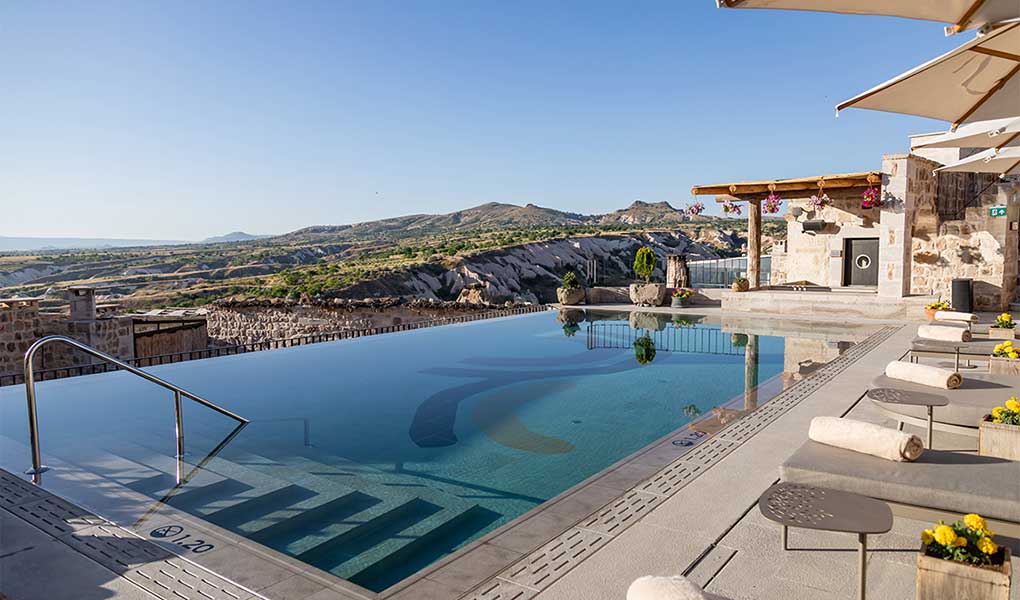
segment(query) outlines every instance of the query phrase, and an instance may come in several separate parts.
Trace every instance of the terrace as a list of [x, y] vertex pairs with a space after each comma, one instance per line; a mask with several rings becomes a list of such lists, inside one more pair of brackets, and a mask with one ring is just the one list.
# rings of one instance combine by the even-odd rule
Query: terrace
[[[384, 568], [400, 575], [374, 574], [388, 583], [376, 591], [351, 582], [323, 563], [318, 567], [246, 536], [236, 528], [237, 514], [217, 520], [215, 511], [229, 511], [236, 493], [249, 508], [262, 501], [251, 493], [281, 495], [258, 469], [281, 460], [267, 451], [250, 452], [243, 437], [226, 436], [223, 448], [195, 447], [180, 464], [196, 479], [180, 487], [159, 483], [172, 491], [157, 502], [133, 481], [163, 481], [175, 471], [172, 456], [106, 453], [87, 459], [81, 454], [44, 453], [45, 472], [38, 488], [16, 474], [24, 468], [29, 449], [8, 434], [1, 438], [0, 461], [4, 468], [4, 573], [16, 575], [12, 598], [85, 598], [173, 597], [200, 589], [211, 597], [332, 600], [358, 598], [623, 598], [630, 583], [639, 576], [684, 574], [710, 592], [731, 598], [848, 598], [856, 595], [857, 549], [853, 536], [796, 529], [791, 534], [791, 551], [781, 551], [780, 526], [765, 520], [755, 505], [760, 494], [779, 479], [779, 467], [806, 438], [809, 421], [819, 415], [842, 416], [895, 427], [863, 396], [873, 377], [908, 351], [916, 326], [878, 320], [829, 321], [753, 318], [707, 306], [683, 309], [606, 306], [579, 323], [587, 330], [578, 334], [582, 354], [629, 352], [635, 330], [651, 333], [662, 356], [687, 362], [737, 359], [741, 392], [547, 499], [524, 502], [521, 514], [460, 545], [443, 536], [414, 533], [414, 517], [394, 540], [413, 538], [415, 547], [442, 547], [444, 556], [428, 564], [407, 554]], [[919, 531], [931, 525], [909, 512], [897, 514], [892, 532], [870, 538], [868, 593], [873, 598], [912, 598]], [[442, 494], [470, 497], [464, 477], [454, 477], [429, 502], [447, 511], [454, 510]], [[967, 452], [976, 450], [976, 439], [936, 431], [935, 447]], [[475, 493], [519, 503], [509, 487], [473, 484]], [[306, 449], [329, 445], [314, 421], [304, 424]], [[67, 578], [45, 578], [32, 564], [67, 564]], [[172, 498], [178, 494], [214, 502], [212, 512]], [[40, 384], [40, 393], [53, 403], [63, 381]], [[203, 424], [190, 426], [192, 443], [209, 433]], [[320, 454], [312, 473], [336, 469]], [[230, 481], [263, 486], [260, 492], [231, 488]], [[999, 543], [1016, 545], [1015, 534], [1003, 529]], [[277, 443], [276, 436], [262, 429], [259, 444]], [[116, 373], [80, 378], [93, 386]], [[481, 513], [473, 508], [458, 523], [477, 521]], [[50, 411], [49, 443], [59, 436]], [[535, 315], [500, 320], [517, 328], [515, 320], [545, 318]], [[770, 339], [784, 340], [775, 358]], [[363, 546], [371, 548], [373, 534], [365, 533]], [[176, 365], [175, 380], [184, 377], [183, 365]], [[354, 345], [373, 339], [333, 342]]]

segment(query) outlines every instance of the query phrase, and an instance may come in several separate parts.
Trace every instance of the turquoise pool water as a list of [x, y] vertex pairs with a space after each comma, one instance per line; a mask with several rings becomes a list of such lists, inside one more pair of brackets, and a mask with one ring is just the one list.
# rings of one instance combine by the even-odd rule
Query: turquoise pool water
[[[733, 334], [690, 318], [684, 321], [646, 315], [639, 319], [604, 313], [575, 313], [567, 317], [551, 312], [155, 367], [151, 372], [252, 420], [204, 467], [205, 474], [175, 490], [167, 465], [174, 448], [172, 403], [168, 392], [120, 372], [39, 384], [39, 418], [44, 454], [114, 479], [109, 455], [136, 467], [129, 479], [122, 464], [116, 480], [132, 489], [168, 503], [369, 588], [381, 590], [693, 420], [784, 371], [784, 338]], [[188, 462], [198, 462], [233, 429], [233, 421], [186, 401], [185, 426]], [[0, 389], [0, 435], [27, 443], [22, 387]], [[747, 365], [747, 344], [758, 349], [752, 369]], [[4, 465], [27, 463], [27, 457], [3, 456]]]

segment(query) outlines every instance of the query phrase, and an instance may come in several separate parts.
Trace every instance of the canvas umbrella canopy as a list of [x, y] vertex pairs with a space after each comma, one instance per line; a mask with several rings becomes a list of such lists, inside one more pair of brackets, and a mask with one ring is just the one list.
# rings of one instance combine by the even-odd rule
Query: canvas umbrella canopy
[[952, 122], [954, 132], [960, 124], [986, 120], [1020, 116], [1020, 23], [1013, 23], [996, 29], [941, 56], [838, 105], [837, 112], [850, 107], [922, 116]]
[[1020, 175], [1020, 147], [1010, 147], [999, 150], [990, 149], [960, 160], [935, 170], [937, 172], [957, 172], [980, 173], [991, 173], [1001, 175]]
[[1001, 148], [1012, 145], [1020, 146], [1020, 116], [1016, 117], [971, 123], [960, 126], [955, 132], [947, 132], [922, 139], [913, 145], [912, 149], [925, 148]]
[[952, 33], [1020, 17], [1020, 4], [1015, 0], [717, 0], [717, 6], [724, 8], [783, 9], [853, 14], [891, 16], [950, 23], [946, 33]]

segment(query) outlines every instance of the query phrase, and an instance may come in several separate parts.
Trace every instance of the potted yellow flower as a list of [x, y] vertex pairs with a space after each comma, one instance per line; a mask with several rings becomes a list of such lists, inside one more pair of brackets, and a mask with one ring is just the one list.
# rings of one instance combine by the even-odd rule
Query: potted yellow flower
[[1015, 329], [1016, 325], [1010, 313], [1003, 313], [998, 316], [994, 325], [989, 328], [988, 337], [992, 339], [1001, 339], [1010, 340], [1015, 339]]
[[989, 362], [989, 372], [993, 374], [998, 374], [1020, 376], [1020, 348], [1014, 346], [1012, 340], [1007, 340], [994, 346]]
[[963, 520], [950, 525], [941, 522], [936, 526], [921, 533], [921, 549], [918, 557], [917, 600], [964, 598], [975, 600], [1008, 600], [1010, 587], [1010, 553], [1008, 548], [999, 546], [993, 541], [994, 533], [988, 529], [985, 519], [976, 514], [967, 514]]
[[988, 456], [1020, 461], [1020, 401], [1015, 395], [1007, 400], [1003, 406], [998, 406], [992, 409], [991, 414], [985, 416], [979, 426], [979, 455]]
[[935, 313], [939, 311], [946, 311], [951, 310], [951, 305], [948, 301], [940, 300], [925, 305], [925, 313], [928, 321], [934, 321]]

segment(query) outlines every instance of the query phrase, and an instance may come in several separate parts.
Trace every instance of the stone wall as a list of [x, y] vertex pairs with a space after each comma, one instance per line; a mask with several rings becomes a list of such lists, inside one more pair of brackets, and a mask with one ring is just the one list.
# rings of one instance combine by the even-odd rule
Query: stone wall
[[[974, 280], [975, 310], [1004, 311], [1014, 299], [1016, 292], [1018, 232], [1009, 225], [1020, 219], [1020, 184], [1001, 183], [990, 187], [983, 192], [977, 205], [966, 209], [964, 217], [958, 220], [940, 221], [934, 198], [915, 206], [915, 225], [911, 248], [912, 255], [911, 292], [915, 294], [933, 295], [948, 299], [951, 297], [951, 283], [953, 278], [970, 278]], [[1007, 206], [1007, 217], [991, 217], [988, 209], [993, 206]]]
[[[825, 287], [838, 287], [843, 285], [842, 258], [844, 243], [847, 238], [873, 238], [880, 237], [879, 223], [880, 213], [878, 209], [860, 209], [861, 195], [865, 188], [827, 190], [831, 203], [819, 210], [814, 210], [810, 203], [810, 196], [787, 198], [789, 208], [785, 217], [787, 224], [787, 242], [773, 246], [772, 255], [771, 284], [779, 284], [806, 281], [812, 284]], [[824, 220], [826, 224], [822, 231], [804, 232], [804, 221]], [[803, 211], [795, 216], [796, 209]]]
[[493, 308], [486, 306], [455, 305], [451, 303], [438, 303], [433, 307], [428, 307], [424, 301], [418, 305], [407, 305], [399, 304], [374, 306], [356, 306], [354, 302], [336, 307], [302, 305], [279, 302], [252, 302], [248, 303], [226, 303], [209, 307], [208, 318], [208, 334], [213, 343], [232, 345], [253, 343], [299, 336], [396, 325], [468, 314]]
[[[38, 304], [34, 302], [9, 302], [0, 304], [0, 375], [22, 374], [24, 354], [32, 343], [39, 338], [49, 335], [66, 335], [120, 359], [129, 359], [134, 357], [132, 322], [129, 317], [115, 317], [84, 321], [71, 321], [60, 315], [40, 313]], [[43, 349], [36, 363], [38, 369], [62, 368], [90, 364], [94, 359], [66, 345], [49, 345]]]

